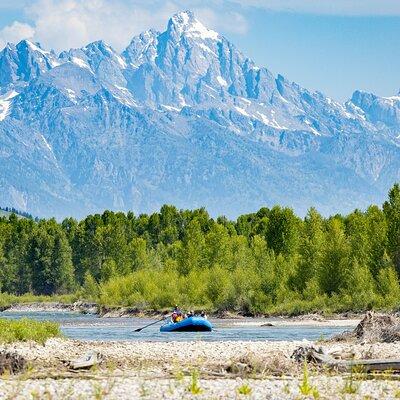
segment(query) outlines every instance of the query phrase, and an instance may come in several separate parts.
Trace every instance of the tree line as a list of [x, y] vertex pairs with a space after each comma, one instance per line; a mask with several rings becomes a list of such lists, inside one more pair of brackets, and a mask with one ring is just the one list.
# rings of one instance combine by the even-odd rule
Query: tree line
[[365, 211], [356, 210], [348, 215], [336, 215], [325, 218], [312, 207], [304, 218], [300, 218], [288, 207], [261, 208], [258, 212], [239, 216], [235, 222], [223, 217], [212, 219], [204, 208], [193, 210], [179, 210], [173, 206], [164, 205], [159, 212], [149, 215], [106, 211], [102, 214], [90, 215], [80, 222], [70, 217], [59, 223], [54, 219], [38, 220], [18, 218], [14, 215], [0, 218], [0, 292], [20, 295], [27, 293], [42, 295], [77, 293], [81, 297], [109, 305], [121, 305], [142, 308], [162, 309], [178, 303], [184, 306], [220, 310], [233, 310], [248, 313], [296, 313], [326, 310], [331, 311], [362, 310], [376, 308], [395, 309], [400, 303], [400, 187], [397, 183], [390, 191], [388, 198], [382, 207], [371, 206]]
[[[30, 219], [34, 219], [34, 218], [30, 213], [23, 211], [17, 209], [13, 207], [0, 207], [0, 211], [4, 211], [7, 213], [13, 213], [22, 217]], [[39, 220], [36, 216], [35, 220], [37, 221]]]

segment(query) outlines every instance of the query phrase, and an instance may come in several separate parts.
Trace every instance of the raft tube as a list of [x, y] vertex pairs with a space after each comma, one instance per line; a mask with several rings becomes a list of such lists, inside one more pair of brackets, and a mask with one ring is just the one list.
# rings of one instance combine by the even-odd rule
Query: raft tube
[[212, 331], [212, 325], [207, 319], [200, 317], [189, 317], [179, 322], [173, 323], [175, 322], [170, 322], [160, 327], [160, 332], [185, 332]]

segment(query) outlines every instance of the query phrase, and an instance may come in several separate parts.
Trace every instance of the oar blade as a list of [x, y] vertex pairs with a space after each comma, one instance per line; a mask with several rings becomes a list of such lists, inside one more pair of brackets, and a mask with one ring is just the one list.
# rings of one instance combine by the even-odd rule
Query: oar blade
[[134, 332], [140, 332], [144, 329], [148, 327], [156, 324], [163, 321], [171, 316], [167, 316], [165, 317], [160, 320], [154, 322], [143, 327], [135, 329]]

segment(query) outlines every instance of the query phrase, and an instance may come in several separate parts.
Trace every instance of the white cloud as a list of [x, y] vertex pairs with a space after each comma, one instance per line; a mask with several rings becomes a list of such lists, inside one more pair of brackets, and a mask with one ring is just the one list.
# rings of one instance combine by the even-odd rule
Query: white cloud
[[236, 3], [246, 7], [255, 7], [262, 8], [273, 11], [281, 11], [299, 13], [330, 15], [361, 16], [400, 16], [400, 0], [248, 0], [244, 1], [236, 0], [231, 0], [232, 3]]
[[210, 8], [194, 8], [195, 16], [201, 21], [208, 27], [217, 30], [223, 30], [224, 32], [228, 32], [240, 34], [245, 34], [248, 30], [248, 23], [245, 17], [241, 14], [235, 11], [224, 10], [223, 12], [219, 10], [216, 11]]
[[28, 39], [33, 38], [35, 31], [33, 27], [28, 24], [22, 23], [16, 21], [11, 24], [5, 27], [0, 31], [0, 48], [3, 48], [7, 42], [11, 42], [16, 43], [23, 39]]
[[331, 15], [378, 15], [400, 15], [400, 0], [237, 0], [76, 0], [15, 0], [4, 3], [0, 0], [0, 9], [22, 7], [30, 24], [16, 21], [0, 30], [0, 47], [4, 46], [7, 41], [14, 42], [27, 38], [40, 42], [44, 47], [59, 50], [82, 46], [92, 41], [103, 39], [118, 50], [124, 48], [133, 36], [149, 28], [163, 30], [169, 17], [176, 12], [187, 8], [193, 9], [198, 17], [206, 26], [226, 34], [232, 33], [245, 34], [248, 29], [248, 23], [243, 14], [246, 8], [253, 7], [274, 11]]
[[128, 43], [132, 36], [151, 27], [161, 28], [171, 11], [170, 3], [166, 3], [152, 11], [148, 4], [156, 2], [149, 0], [144, 7], [143, 2], [131, 1], [83, 0], [38, 0], [26, 10], [28, 15], [34, 22], [35, 28], [35, 38], [46, 47], [52, 47], [58, 50], [73, 47], [78, 47], [95, 40], [103, 39], [119, 50]]
[[129, 42], [133, 36], [150, 28], [165, 29], [168, 18], [178, 11], [189, 8], [193, 9], [203, 23], [213, 29], [243, 34], [247, 31], [247, 22], [243, 16], [236, 11], [228, 10], [220, 13], [224, 6], [219, 0], [208, 0], [208, 4], [212, 4], [214, 8], [207, 8], [202, 0], [193, 0], [189, 1], [179, 0], [164, 1], [160, 0], [48, 0], [34, 0], [24, 9], [27, 19], [31, 21], [31, 25], [16, 22], [0, 31], [0, 45], [8, 41], [16, 42], [24, 38], [30, 38], [41, 43], [44, 48], [52, 48], [58, 51], [65, 49], [83, 46], [92, 41], [102, 39], [118, 50], [122, 50]]

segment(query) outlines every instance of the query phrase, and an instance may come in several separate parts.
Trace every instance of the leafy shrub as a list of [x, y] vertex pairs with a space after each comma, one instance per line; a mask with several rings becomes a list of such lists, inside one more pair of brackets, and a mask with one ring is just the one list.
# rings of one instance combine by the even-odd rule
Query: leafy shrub
[[35, 321], [24, 318], [19, 320], [0, 319], [0, 342], [9, 343], [20, 341], [27, 341], [31, 340], [43, 344], [45, 343], [47, 339], [54, 337], [61, 337], [61, 332], [60, 327], [57, 323], [49, 322], [43, 322]]

